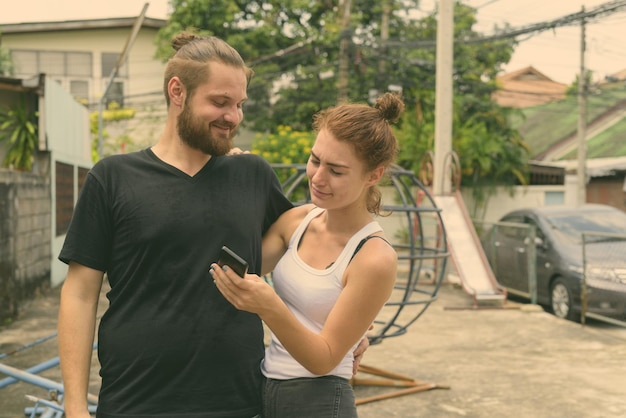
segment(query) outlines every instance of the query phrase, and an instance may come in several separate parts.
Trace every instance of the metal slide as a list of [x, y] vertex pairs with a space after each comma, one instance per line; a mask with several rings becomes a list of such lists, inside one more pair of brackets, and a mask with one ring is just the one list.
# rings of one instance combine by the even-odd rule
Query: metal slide
[[498, 284], [484, 253], [466, 208], [461, 194], [457, 191], [449, 195], [433, 196], [436, 204], [441, 210], [441, 215], [447, 235], [449, 250], [455, 269], [459, 276], [463, 289], [474, 298], [474, 306], [487, 302], [491, 303], [501, 301], [503, 304], [506, 299], [506, 290]]

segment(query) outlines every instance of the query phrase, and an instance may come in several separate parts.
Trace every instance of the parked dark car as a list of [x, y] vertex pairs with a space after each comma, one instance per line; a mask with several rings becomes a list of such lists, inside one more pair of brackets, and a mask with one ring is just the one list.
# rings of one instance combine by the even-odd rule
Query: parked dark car
[[[532, 298], [529, 282], [529, 270], [528, 253], [534, 249], [529, 244], [528, 229], [517, 227], [512, 223], [534, 225], [536, 229], [534, 250], [536, 254], [536, 302], [558, 317], [579, 321], [582, 307], [581, 289], [584, 267], [585, 271], [587, 294], [587, 312], [620, 319], [626, 321], [626, 213], [614, 207], [596, 204], [588, 204], [580, 207], [547, 207], [516, 210], [502, 217], [497, 227], [493, 227], [483, 240], [484, 250], [499, 283], [513, 295]], [[586, 245], [582, 243], [584, 231]]]

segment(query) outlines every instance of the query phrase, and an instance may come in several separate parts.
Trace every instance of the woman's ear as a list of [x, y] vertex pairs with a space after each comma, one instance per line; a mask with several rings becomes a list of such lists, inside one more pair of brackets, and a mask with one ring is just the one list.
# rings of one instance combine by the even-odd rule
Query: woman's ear
[[366, 185], [371, 186], [377, 184], [381, 179], [385, 172], [385, 168], [383, 166], [379, 166], [370, 172], [369, 177], [367, 182], [368, 184]]

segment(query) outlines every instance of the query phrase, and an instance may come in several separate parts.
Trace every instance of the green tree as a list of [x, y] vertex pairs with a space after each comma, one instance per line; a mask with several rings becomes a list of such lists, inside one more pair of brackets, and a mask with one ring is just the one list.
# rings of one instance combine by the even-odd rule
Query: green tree
[[[227, 0], [170, 0], [173, 12], [168, 21], [168, 25], [160, 30], [156, 38], [157, 48], [157, 56], [162, 59], [167, 59], [173, 51], [170, 46], [171, 38], [181, 30], [193, 30], [200, 34], [217, 36], [225, 40], [240, 52], [243, 58], [253, 66], [256, 74], [249, 88], [250, 99], [246, 104], [246, 125], [257, 131], [271, 130], [278, 125], [271, 124], [271, 101], [275, 82], [295, 68], [315, 64], [315, 57], [309, 53], [315, 40], [321, 37], [319, 32], [329, 7], [328, 1], [310, 0], [277, 0], [255, 1]], [[291, 52], [281, 55], [279, 51], [288, 50]], [[302, 42], [303, 48], [293, 48]]]
[[[509, 61], [515, 45], [512, 39], [483, 42], [473, 28], [476, 22], [474, 8], [456, 3], [455, 8], [455, 39], [460, 40], [454, 43], [454, 89], [452, 149], [458, 154], [461, 166], [462, 185], [471, 186], [477, 206], [484, 206], [498, 185], [526, 184], [528, 173], [528, 148], [521, 136], [511, 125], [511, 117], [517, 110], [500, 107], [491, 97], [497, 88], [495, 79], [502, 65]], [[398, 134], [401, 145], [399, 164], [418, 173], [423, 156], [430, 151], [434, 151], [435, 96], [434, 87], [434, 70], [424, 65], [413, 70], [415, 80], [420, 80], [420, 84], [407, 82], [404, 92], [410, 104]], [[419, 29], [410, 35], [423, 40], [436, 40], [437, 17], [433, 15], [421, 20]], [[406, 53], [420, 53], [414, 57], [426, 63], [435, 61], [434, 51], [430, 48]], [[396, 52], [402, 52], [404, 43], [398, 43]]]
[[[386, 91], [390, 85], [401, 86], [407, 109], [397, 131], [402, 147], [399, 161], [401, 165], [417, 172], [422, 156], [433, 149], [434, 138], [435, 78], [437, 19], [436, 12], [421, 19], [411, 18], [410, 10], [415, 9], [420, 1], [406, 0], [352, 0], [350, 27], [342, 28], [338, 0], [276, 0], [254, 1], [220, 0], [171, 0], [174, 11], [167, 26], [160, 31], [158, 41], [161, 58], [169, 56], [171, 37], [181, 29], [194, 28], [201, 33], [217, 35], [233, 45], [253, 67], [256, 74], [249, 88], [250, 99], [245, 108], [247, 126], [255, 131], [275, 133], [280, 126], [289, 126], [295, 131], [309, 131], [313, 113], [336, 103], [341, 38], [349, 37], [349, 101], [368, 102], [371, 90]], [[459, 154], [464, 175], [463, 184], [475, 186], [476, 197], [483, 198], [494, 179], [503, 183], [525, 182], [527, 152], [519, 134], [510, 127], [508, 115], [512, 111], [499, 107], [490, 97], [497, 88], [495, 78], [502, 66], [510, 60], [515, 44], [514, 39], [484, 41], [481, 34], [473, 30], [476, 20], [476, 9], [456, 2], [455, 9], [453, 149]], [[383, 23], [388, 18], [388, 39], [382, 40]]]
[[[567, 88], [566, 93], [567, 95], [576, 96], [579, 94], [580, 74], [577, 74], [572, 84]], [[594, 85], [592, 80], [593, 76], [593, 71], [587, 70], [585, 73], [585, 83], [584, 87], [588, 93], [590, 86]]]
[[253, 143], [251, 152], [261, 156], [270, 163], [276, 164], [275, 169], [278, 177], [285, 190], [290, 193], [290, 198], [293, 201], [300, 201], [304, 199], [307, 194], [308, 186], [308, 182], [293, 182], [298, 176], [298, 169], [295, 167], [305, 165], [310, 155], [311, 149], [317, 134], [309, 130], [301, 131], [294, 131], [290, 126], [279, 126], [275, 133], [265, 134], [258, 134]]

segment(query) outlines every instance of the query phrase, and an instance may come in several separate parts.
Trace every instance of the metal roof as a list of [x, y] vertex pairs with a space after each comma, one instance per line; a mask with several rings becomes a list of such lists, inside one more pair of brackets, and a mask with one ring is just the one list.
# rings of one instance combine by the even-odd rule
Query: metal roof
[[[29, 22], [5, 24], [0, 24], [0, 33], [5, 34], [36, 33], [37, 32], [48, 32], [71, 31], [97, 29], [111, 29], [132, 27], [137, 19], [136, 17], [122, 17], [120, 18], [94, 19], [40, 22]], [[142, 25], [144, 27], [159, 29], [165, 26], [167, 21], [163, 19], [149, 18], [145, 18]]]

